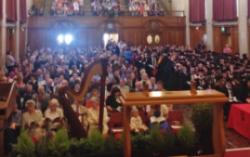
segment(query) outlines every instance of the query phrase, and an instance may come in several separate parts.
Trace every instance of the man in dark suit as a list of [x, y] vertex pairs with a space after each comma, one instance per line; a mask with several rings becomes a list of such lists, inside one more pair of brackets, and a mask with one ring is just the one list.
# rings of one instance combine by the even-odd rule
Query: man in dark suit
[[165, 54], [164, 54], [160, 57], [158, 65], [158, 70], [156, 76], [157, 81], [162, 81], [166, 90], [176, 90], [177, 86], [176, 75], [175, 68], [175, 64], [174, 62], [176, 58], [176, 55], [174, 54], [169, 54], [169, 56], [168, 56]]

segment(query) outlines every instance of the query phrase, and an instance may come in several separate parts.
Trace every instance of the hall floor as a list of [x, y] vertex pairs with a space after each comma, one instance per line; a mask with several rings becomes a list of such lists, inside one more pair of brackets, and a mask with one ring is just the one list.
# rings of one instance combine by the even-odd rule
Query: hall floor
[[243, 137], [232, 129], [226, 128], [225, 128], [226, 144], [226, 148], [229, 149], [240, 148], [249, 147], [250, 149], [250, 139], [247, 139]]

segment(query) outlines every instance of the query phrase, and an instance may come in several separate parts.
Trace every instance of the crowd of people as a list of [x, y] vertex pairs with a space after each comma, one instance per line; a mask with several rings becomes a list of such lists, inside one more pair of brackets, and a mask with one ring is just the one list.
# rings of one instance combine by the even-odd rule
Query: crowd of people
[[129, 10], [131, 14], [131, 16], [162, 16], [164, 15], [164, 11], [160, 4], [158, 0], [147, 0], [149, 1], [143, 0], [131, 0], [129, 4]]
[[119, 14], [120, 9], [120, 5], [118, 0], [89, 0], [90, 2], [90, 6], [89, 10], [84, 10], [84, 4], [85, 6], [84, 0], [53, 0], [51, 3], [47, 4], [51, 8], [48, 10], [46, 10], [46, 3], [42, 6], [37, 6], [33, 5], [30, 9], [29, 11], [29, 15], [34, 16], [42, 16], [47, 14], [53, 16], [57, 15], [58, 16], [83, 16], [85, 13], [85, 11], [91, 11], [93, 16], [110, 16], [108, 15], [118, 16]]
[[110, 15], [115, 16], [113, 15], [117, 16], [119, 15], [120, 7], [119, 1], [117, 0], [92, 0], [91, 5], [91, 9], [94, 16], [98, 16], [102, 15], [103, 16], [107, 15], [112, 16]]
[[[107, 134], [109, 130], [108, 125], [109, 117], [109, 113], [114, 112], [120, 112], [122, 108], [119, 98], [122, 93], [127, 92], [144, 91], [167, 90], [186, 90], [190, 89], [190, 82], [194, 81], [197, 89], [216, 89], [226, 94], [229, 98], [228, 102], [249, 102], [250, 94], [250, 59], [245, 55], [241, 57], [237, 54], [230, 54], [211, 52], [206, 50], [204, 46], [200, 46], [194, 50], [181, 46], [169, 45], [148, 47], [146, 46], [132, 46], [122, 42], [118, 43], [108, 43], [105, 49], [97, 48], [92, 49], [70, 48], [59, 49], [42, 48], [38, 50], [28, 51], [24, 59], [19, 64], [9, 52], [6, 59], [6, 69], [1, 71], [1, 80], [12, 82], [15, 79], [17, 83], [18, 93], [16, 100], [17, 104], [13, 113], [10, 119], [6, 138], [9, 140], [17, 136], [18, 128], [25, 128], [30, 130], [32, 138], [36, 141], [38, 137], [33, 132], [42, 128], [47, 131], [52, 132], [65, 126], [66, 121], [60, 104], [57, 99], [58, 89], [62, 87], [68, 86], [76, 91], [80, 90], [81, 81], [85, 74], [85, 70], [89, 65], [99, 58], [108, 57], [109, 61], [107, 67], [108, 75], [106, 81], [106, 105], [104, 115], [104, 126], [103, 133]], [[89, 133], [98, 128], [99, 106], [99, 86], [97, 85], [100, 80], [100, 76], [95, 76], [89, 86], [89, 91], [83, 104], [76, 102], [72, 103], [72, 107], [82, 123]], [[145, 131], [151, 126], [156, 123], [161, 124], [161, 128], [166, 129], [169, 127], [167, 122], [168, 114], [173, 109], [172, 105], [161, 105], [153, 108], [147, 107], [145, 111], [148, 123], [140, 115], [142, 108], [132, 107], [131, 128], [133, 132]]]
[[[69, 16], [84, 15], [84, 0], [53, 0], [51, 1], [44, 1], [43, 6], [39, 6], [39, 7], [34, 5], [30, 8], [29, 13], [29, 15], [34, 16], [41, 16], [45, 14], [54, 15], [58, 15]], [[48, 10], [45, 9], [48, 8]]]
[[68, 16], [75, 15], [83, 15], [84, 13], [84, 0], [71, 0], [73, 1], [65, 0], [53, 0], [51, 7], [51, 14], [54, 15], [70, 15]]
[[[89, 10], [84, 10], [84, 6], [86, 2], [83, 0], [53, 0], [51, 1], [44, 1], [43, 4], [37, 5], [33, 5], [29, 10], [29, 15], [32, 16], [41, 16], [45, 15], [58, 16], [82, 16], [86, 13], [84, 12], [91, 10], [93, 16], [117, 16], [122, 14], [125, 13], [125, 10], [121, 11], [120, 6], [120, 1], [118, 0], [89, 0], [90, 2], [90, 6]], [[159, 2], [159, 0], [130, 0], [128, 7], [129, 15], [134, 16], [163, 16], [165, 11], [164, 10], [161, 6]]]

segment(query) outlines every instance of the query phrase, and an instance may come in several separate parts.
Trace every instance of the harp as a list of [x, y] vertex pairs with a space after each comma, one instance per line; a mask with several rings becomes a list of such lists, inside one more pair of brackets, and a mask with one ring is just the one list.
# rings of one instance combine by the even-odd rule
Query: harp
[[13, 110], [13, 106], [16, 102], [16, 84], [14, 81], [13, 83], [3, 82], [0, 81], [0, 156], [3, 155], [4, 151], [3, 147], [4, 145], [4, 141], [3, 136], [4, 132], [3, 130], [5, 129], [7, 120], [8, 120]]
[[85, 96], [88, 91], [88, 85], [91, 83], [93, 76], [98, 75], [102, 76], [101, 77], [100, 84], [100, 102], [99, 119], [98, 126], [101, 132], [103, 128], [103, 114], [104, 110], [105, 94], [105, 84], [107, 72], [107, 68], [108, 60], [104, 58], [97, 60], [88, 66], [85, 72], [85, 75], [83, 79], [82, 77], [81, 86], [79, 92], [76, 92], [68, 88], [60, 90], [58, 99], [63, 108], [65, 117], [68, 121], [69, 124], [68, 124], [70, 131], [71, 136], [75, 138], [81, 138], [86, 136], [87, 134], [86, 129], [85, 131], [78, 117], [73, 110], [71, 106], [71, 100], [73, 99], [78, 102], [83, 101]]

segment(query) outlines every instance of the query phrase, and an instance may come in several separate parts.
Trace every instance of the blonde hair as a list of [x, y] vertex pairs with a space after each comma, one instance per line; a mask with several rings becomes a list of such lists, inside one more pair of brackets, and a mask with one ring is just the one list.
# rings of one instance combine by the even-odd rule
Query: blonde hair
[[32, 106], [36, 107], [36, 102], [34, 100], [30, 99], [31, 100], [27, 100], [25, 104], [25, 106], [26, 108], [31, 105], [34, 105]]
[[50, 100], [49, 105], [50, 106], [52, 105], [50, 104], [55, 104], [58, 108], [60, 106], [59, 101], [55, 98], [54, 98]]

